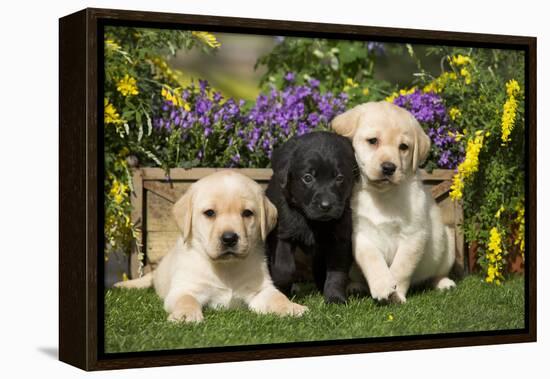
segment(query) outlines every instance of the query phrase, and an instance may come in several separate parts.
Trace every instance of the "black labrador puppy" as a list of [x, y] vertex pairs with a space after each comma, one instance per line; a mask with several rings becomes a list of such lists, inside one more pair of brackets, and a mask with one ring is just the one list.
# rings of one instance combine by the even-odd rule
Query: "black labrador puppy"
[[272, 158], [273, 175], [265, 193], [278, 210], [278, 224], [268, 237], [267, 244], [270, 274], [276, 287], [288, 295], [294, 281], [296, 268], [294, 252], [298, 246], [306, 253], [313, 254], [313, 265], [312, 270], [317, 287], [323, 293], [326, 303], [344, 303], [346, 299], [346, 290], [349, 270], [352, 263], [351, 239], [352, 227], [350, 200], [353, 184], [357, 177], [357, 167], [351, 142], [346, 138], [330, 132], [314, 132], [301, 136], [291, 138], [274, 152]]

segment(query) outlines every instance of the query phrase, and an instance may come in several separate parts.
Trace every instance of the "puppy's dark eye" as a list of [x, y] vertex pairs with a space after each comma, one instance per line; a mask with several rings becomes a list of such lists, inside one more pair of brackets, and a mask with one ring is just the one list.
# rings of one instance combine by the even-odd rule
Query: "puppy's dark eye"
[[407, 151], [409, 148], [410, 147], [406, 144], [402, 143], [399, 146], [399, 150], [403, 151]]
[[252, 217], [254, 215], [253, 211], [252, 211], [248, 209], [244, 209], [242, 213], [242, 217], [247, 218]]
[[336, 179], [335, 179], [337, 183], [342, 183], [344, 180], [345, 179], [343, 175], [341, 174], [340, 174], [336, 176]]
[[310, 174], [305, 174], [302, 178], [303, 182], [307, 184], [310, 184], [314, 179], [314, 177]]
[[371, 145], [376, 145], [378, 143], [378, 139], [376, 138], [371, 138], [367, 139], [367, 142]]
[[203, 213], [206, 217], [211, 218], [215, 216], [215, 211], [211, 209], [209, 209], [203, 212]]

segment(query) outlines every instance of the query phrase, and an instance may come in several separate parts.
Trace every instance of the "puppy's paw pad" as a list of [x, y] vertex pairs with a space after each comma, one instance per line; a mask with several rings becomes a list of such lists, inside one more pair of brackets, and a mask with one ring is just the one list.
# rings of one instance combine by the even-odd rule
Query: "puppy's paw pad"
[[183, 323], [181, 322], [190, 323], [197, 323], [202, 322], [204, 318], [202, 313], [201, 311], [198, 311], [194, 312], [187, 313], [183, 312], [175, 312], [171, 313], [168, 317], [168, 321], [176, 323]]
[[441, 279], [436, 283], [435, 287], [437, 290], [444, 291], [449, 290], [455, 287], [456, 287], [456, 283], [452, 280], [446, 277]]

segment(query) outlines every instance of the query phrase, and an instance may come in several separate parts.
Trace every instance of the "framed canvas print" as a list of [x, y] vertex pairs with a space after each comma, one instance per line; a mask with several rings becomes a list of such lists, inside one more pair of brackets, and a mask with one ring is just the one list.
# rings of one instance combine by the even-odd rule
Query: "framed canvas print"
[[60, 360], [84, 369], [91, 370], [524, 342], [536, 341], [536, 38], [524, 37], [98, 9], [86, 9], [60, 19]]

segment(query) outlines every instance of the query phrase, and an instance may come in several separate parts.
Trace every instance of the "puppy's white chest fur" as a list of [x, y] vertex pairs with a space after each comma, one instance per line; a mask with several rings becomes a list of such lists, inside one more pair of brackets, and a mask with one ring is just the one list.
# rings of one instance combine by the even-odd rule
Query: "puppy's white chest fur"
[[354, 231], [360, 231], [362, 237], [366, 237], [384, 256], [388, 264], [392, 263], [400, 241], [405, 240], [422, 229], [425, 222], [425, 216], [423, 211], [425, 203], [423, 189], [414, 181], [407, 183], [409, 191], [402, 191], [403, 187], [391, 189], [384, 193], [363, 189], [358, 184], [351, 201], [351, 206], [353, 210], [354, 226]]

